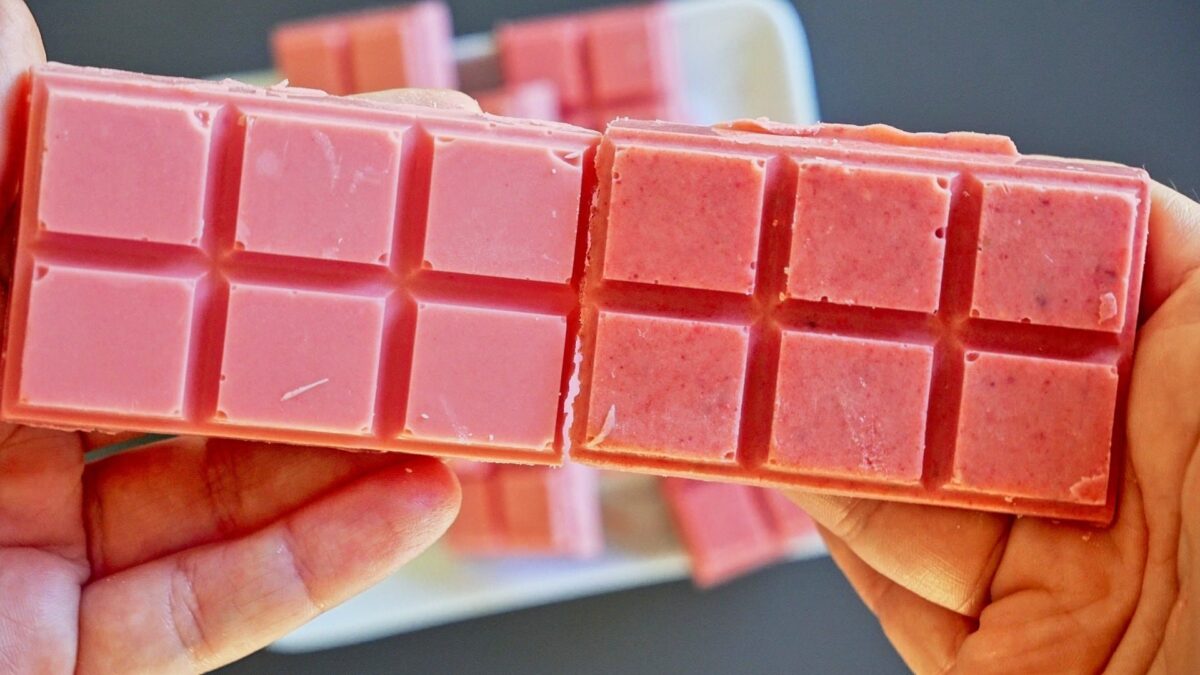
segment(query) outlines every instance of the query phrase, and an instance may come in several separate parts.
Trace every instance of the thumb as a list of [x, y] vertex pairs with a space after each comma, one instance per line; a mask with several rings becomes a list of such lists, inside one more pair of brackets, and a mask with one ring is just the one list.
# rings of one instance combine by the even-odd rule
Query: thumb
[[[1154, 187], [1151, 217], [1151, 253], [1147, 263], [1148, 294], [1159, 303], [1140, 331], [1129, 398], [1128, 418], [1129, 464], [1144, 496], [1146, 525], [1149, 533], [1147, 567], [1139, 607], [1126, 633], [1130, 636], [1113, 657], [1112, 664], [1141, 665], [1130, 657], [1152, 645], [1161, 644], [1161, 654], [1186, 664], [1185, 651], [1199, 649], [1195, 629], [1200, 623], [1200, 603], [1195, 602], [1196, 585], [1200, 583], [1200, 454], [1197, 443], [1200, 432], [1200, 406], [1196, 405], [1200, 368], [1200, 269], [1200, 205], [1161, 186]], [[1117, 672], [1130, 668], [1112, 667]]]
[[21, 164], [20, 153], [23, 146], [24, 112], [23, 100], [25, 95], [29, 68], [46, 60], [39, 31], [25, 3], [20, 0], [0, 0], [0, 217], [4, 214], [15, 192]]

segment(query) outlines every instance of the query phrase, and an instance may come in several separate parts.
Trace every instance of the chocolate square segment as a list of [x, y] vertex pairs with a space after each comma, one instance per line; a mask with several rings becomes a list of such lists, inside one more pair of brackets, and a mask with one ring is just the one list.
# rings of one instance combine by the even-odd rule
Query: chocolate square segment
[[158, 276], [124, 271], [37, 262], [31, 283], [19, 399], [26, 405], [174, 419], [184, 419], [188, 385], [187, 366], [192, 339], [194, 310], [197, 302], [199, 279], [193, 276]]
[[794, 228], [786, 289], [790, 297], [807, 300], [933, 313], [938, 306], [949, 215], [951, 175], [891, 168], [866, 168], [832, 162], [802, 162], [799, 168]]
[[385, 304], [385, 297], [278, 287], [235, 282], [231, 286], [217, 409], [217, 421], [234, 425], [261, 426], [366, 435], [372, 433]]
[[467, 444], [472, 443], [518, 447], [549, 452], [554, 445], [566, 328], [566, 317], [500, 309], [421, 301], [418, 305], [410, 390], [406, 414], [406, 433], [415, 438]]
[[590, 156], [585, 147], [549, 146], [537, 142], [515, 143], [496, 139], [438, 135], [434, 138], [429, 208], [424, 254], [425, 265], [433, 270], [557, 283], [569, 282], [573, 270], [584, 163]]
[[82, 92], [49, 92], [45, 112], [46, 147], [42, 163], [38, 217], [43, 228], [52, 232], [192, 246], [199, 245], [206, 226], [206, 197], [209, 186], [209, 162], [212, 126], [220, 104], [110, 98], [100, 99]]
[[789, 331], [783, 332], [768, 465], [780, 470], [892, 483], [915, 483], [921, 479], [925, 442], [926, 421], [933, 361], [933, 348], [927, 345]]
[[245, 145], [236, 234], [237, 245], [248, 251], [368, 264], [387, 264], [390, 258], [396, 222], [403, 129], [387, 129], [283, 115], [257, 113], [247, 117]]
[[747, 294], [753, 293], [766, 170], [764, 158], [685, 150], [647, 147], [616, 147], [613, 163], [604, 270], [607, 279]]
[[1131, 276], [1137, 203], [1134, 196], [1123, 192], [1041, 184], [1006, 179], [982, 180], [982, 200], [978, 249], [971, 314], [980, 318], [1118, 333], [1123, 328]]
[[735, 464], [749, 336], [749, 327], [732, 324], [601, 311], [598, 323], [587, 427], [587, 448], [594, 449], [712, 463]]
[[1041, 357], [979, 352], [967, 353], [952, 486], [957, 489], [1011, 496], [1095, 505], [1104, 503], [1108, 492], [1113, 415], [1117, 397], [1118, 377], [1115, 364], [1065, 361]]

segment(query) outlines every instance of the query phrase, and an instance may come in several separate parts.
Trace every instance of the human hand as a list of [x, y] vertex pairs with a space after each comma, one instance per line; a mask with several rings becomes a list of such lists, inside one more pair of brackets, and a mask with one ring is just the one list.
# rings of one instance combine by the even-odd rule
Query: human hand
[[1136, 349], [1128, 406], [1127, 455], [1116, 520], [1109, 529], [937, 507], [795, 493], [791, 495], [819, 524], [833, 558], [869, 607], [906, 663], [918, 673], [1152, 672], [1200, 673], [1200, 416], [1200, 205], [1157, 183], [1153, 187], [1143, 309], [1144, 322]]
[[[83, 453], [98, 443], [98, 437], [0, 424], [0, 673], [160, 673], [210, 670], [252, 652], [393, 572], [440, 537], [458, 512], [458, 483], [442, 463], [432, 459], [201, 439], [177, 439], [87, 464]], [[18, 156], [25, 72], [45, 58], [35, 24], [20, 0], [0, 0], [0, 222], [9, 204], [20, 169]], [[375, 95], [389, 100], [445, 107], [475, 106], [466, 96], [445, 92], [409, 91]]]

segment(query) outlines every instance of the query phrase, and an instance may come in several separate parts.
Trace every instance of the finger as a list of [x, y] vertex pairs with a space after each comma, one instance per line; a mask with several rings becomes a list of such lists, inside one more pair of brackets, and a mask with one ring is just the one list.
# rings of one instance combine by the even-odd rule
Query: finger
[[403, 466], [391, 466], [370, 474], [263, 529], [239, 539], [193, 549], [134, 568], [93, 583], [84, 589], [81, 605], [78, 673], [143, 672], [189, 672], [210, 670], [256, 650], [381, 579], [426, 548], [444, 532], [457, 512], [459, 493], [455, 478], [438, 460], [413, 457]]
[[1128, 419], [1131, 461], [1146, 495], [1149, 513], [1179, 516], [1182, 480], [1190, 458], [1195, 456], [1200, 435], [1200, 408], [1197, 404], [1196, 385], [1200, 380], [1200, 287], [1200, 274], [1190, 275], [1141, 329], [1131, 382]]
[[1200, 461], [1193, 460], [1189, 466], [1185, 484], [1183, 512], [1192, 515], [1182, 526], [1180, 560], [1180, 597], [1170, 619], [1166, 638], [1168, 663], [1178, 664], [1181, 671], [1186, 664], [1200, 665], [1200, 601], [1195, 600], [1200, 597]]
[[70, 672], [74, 662], [80, 586], [87, 577], [84, 537], [79, 515], [81, 501], [80, 480], [84, 459], [77, 434], [4, 425], [0, 425], [0, 672]]
[[23, 100], [28, 71], [31, 66], [45, 61], [45, 54], [37, 27], [24, 2], [20, 0], [0, 0], [0, 63], [0, 215], [4, 214], [14, 192], [21, 163], [19, 154], [23, 144]]
[[1144, 296], [1142, 316], [1150, 316], [1163, 303], [1170, 294], [1180, 287], [1186, 277], [1200, 267], [1200, 205], [1176, 191], [1156, 182], [1152, 185]]
[[1195, 600], [1200, 597], [1200, 462], [1193, 461], [1189, 468], [1189, 474], [1185, 485], [1190, 486], [1185, 493], [1184, 512], [1192, 515], [1183, 525], [1181, 540], [1180, 565], [1180, 593], [1169, 619], [1164, 637], [1164, 646], [1162, 651], [1163, 671], [1168, 673], [1172, 667], [1179, 672], [1187, 672], [1189, 665], [1193, 672], [1200, 663], [1200, 603]]
[[[964, 673], [1095, 672], [1146, 672], [1146, 663], [1133, 667], [1110, 660], [1114, 647], [1126, 633], [1140, 596], [1145, 594], [1146, 526], [1141, 490], [1133, 476], [1126, 472], [1116, 521], [1108, 529], [1038, 518], [1022, 518], [1014, 524], [991, 590], [991, 601], [980, 616], [978, 629], [961, 644], [957, 666]], [[1154, 654], [1153, 647], [1138, 658]]]
[[240, 442], [223, 439], [178, 438], [157, 443], [91, 464], [85, 471], [84, 523], [88, 533], [88, 552], [95, 578], [203, 544], [238, 537], [258, 529], [332, 489], [385, 466], [406, 465], [417, 460], [401, 454], [357, 453], [317, 448]]
[[885, 633], [907, 665], [916, 673], [945, 673], [953, 666], [958, 648], [975, 627], [974, 620], [930, 602], [883, 576], [860, 558], [842, 541], [825, 528], [818, 528], [832, 557], [866, 605], [878, 618]]
[[1003, 515], [931, 506], [793, 492], [788, 495], [817, 522], [838, 537], [850, 551], [885, 577], [930, 602], [968, 616], [977, 616], [986, 601], [990, 582], [997, 566], [1012, 519]]
[[1122, 670], [1147, 670], [1141, 655], [1156, 653], [1169, 633], [1173, 613], [1186, 609], [1172, 606], [1176, 598], [1183, 597], [1186, 570], [1184, 563], [1189, 526], [1183, 514], [1192, 514], [1191, 532], [1197, 528], [1194, 514], [1199, 513], [1200, 468], [1200, 410], [1196, 397], [1196, 385], [1200, 378], [1200, 274], [1190, 274], [1141, 329], [1131, 382], [1128, 417], [1129, 461], [1145, 502], [1145, 523], [1148, 533], [1145, 580], [1137, 608], [1113, 660]]
[[481, 112], [479, 105], [473, 98], [461, 92], [450, 90], [408, 88], [410, 89], [398, 89], [367, 93], [354, 96], [362, 99], [388, 103], [415, 105], [440, 109], [461, 110], [476, 112]]
[[83, 468], [83, 454], [78, 434], [10, 425], [0, 425], [0, 547], [31, 547], [51, 551], [73, 560], [84, 560], [84, 534], [79, 515], [82, 501], [80, 479]]
[[75, 663], [80, 588], [87, 576], [86, 565], [68, 560], [56, 554], [37, 548], [7, 548], [0, 546], [0, 661], [0, 673], [70, 673]]

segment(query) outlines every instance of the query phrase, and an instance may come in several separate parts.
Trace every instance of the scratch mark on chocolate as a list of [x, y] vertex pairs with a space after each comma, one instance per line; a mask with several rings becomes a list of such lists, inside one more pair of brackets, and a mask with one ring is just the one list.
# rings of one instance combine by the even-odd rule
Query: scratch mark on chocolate
[[329, 136], [322, 131], [314, 129], [313, 136], [320, 148], [327, 162], [332, 169], [331, 184], [337, 181], [340, 175], [340, 163], [338, 160], [335, 149]]
[[616, 426], [616, 414], [615, 405], [611, 405], [607, 413], [599, 431], [592, 439], [588, 441], [588, 445], [594, 447], [598, 446], [606, 440]]
[[329, 382], [331, 378], [323, 378], [316, 381], [296, 388], [284, 393], [280, 400], [284, 402], [291, 400]]
[[441, 405], [459, 441], [463, 443], [469, 442], [471, 438], [471, 433], [466, 427], [459, 422], [458, 417], [451, 409], [444, 395], [440, 400]]

